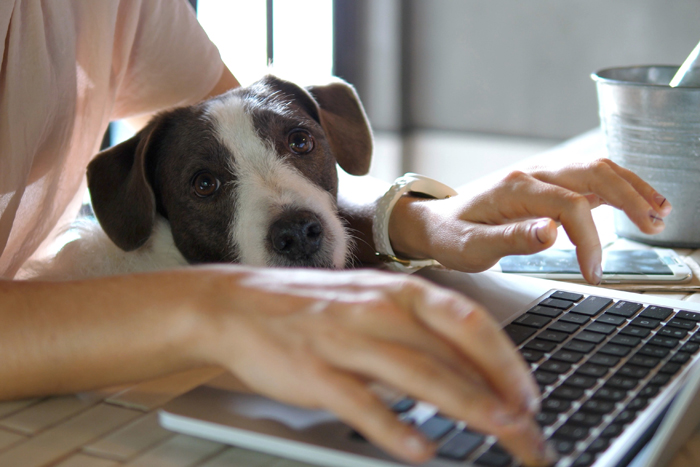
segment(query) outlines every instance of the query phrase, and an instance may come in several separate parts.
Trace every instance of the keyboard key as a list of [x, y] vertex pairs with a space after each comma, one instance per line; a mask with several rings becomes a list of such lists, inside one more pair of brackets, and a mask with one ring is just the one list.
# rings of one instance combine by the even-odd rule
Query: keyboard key
[[570, 386], [583, 389], [589, 389], [597, 384], [597, 378], [578, 374], [575, 373], [565, 380], [563, 384]]
[[629, 410], [621, 411], [615, 419], [613, 423], [623, 426], [633, 422], [636, 417], [636, 412]]
[[551, 342], [541, 340], [536, 338], [526, 344], [523, 348], [534, 350], [545, 352], [549, 352], [556, 348], [556, 344]]
[[500, 449], [495, 449], [492, 447], [478, 458], [475, 462], [478, 465], [490, 467], [505, 467], [511, 464], [512, 460], [512, 457]]
[[572, 302], [567, 300], [562, 300], [554, 298], [548, 298], [539, 303], [540, 305], [565, 310], [572, 306]]
[[639, 367], [634, 365], [626, 364], [620, 368], [616, 374], [621, 376], [625, 376], [631, 378], [639, 380], [644, 378], [648, 375], [649, 371], [647, 368]]
[[572, 323], [568, 323], [560, 321], [551, 324], [548, 329], [555, 331], [563, 332], [569, 334], [570, 334], [578, 330], [580, 326], [576, 324]]
[[604, 376], [609, 371], [608, 367], [596, 365], [589, 363], [585, 363], [579, 367], [575, 374], [580, 374], [586, 376], [590, 376], [598, 378]]
[[558, 419], [558, 414], [554, 412], [548, 412], [542, 411], [535, 415], [535, 419], [538, 424], [543, 427], [545, 426], [549, 426], [555, 423]]
[[589, 434], [589, 430], [587, 427], [570, 424], [567, 423], [562, 426], [554, 433], [553, 437], [560, 439], [567, 439], [575, 441], [580, 441], [586, 438]]
[[625, 317], [617, 316], [608, 312], [600, 316], [596, 321], [596, 322], [618, 326], [626, 322]]
[[598, 314], [602, 311], [609, 305], [612, 303], [612, 300], [607, 298], [593, 296], [589, 296], [589, 297], [573, 307], [569, 312], [573, 312], [589, 316], [594, 316]]
[[582, 315], [574, 313], [567, 313], [558, 320], [561, 321], [581, 325], [586, 323], [590, 320], [590, 316]]
[[536, 381], [540, 384], [546, 385], [550, 385], [558, 380], [558, 375], [553, 373], [548, 372], [539, 370], [534, 372], [534, 377]]
[[687, 362], [690, 358], [691, 355], [687, 353], [681, 352], [680, 352], [676, 354], [668, 361], [675, 363], [679, 363], [683, 364]]
[[639, 384], [639, 380], [632, 378], [627, 377], [620, 375], [615, 375], [606, 381], [606, 386], [626, 390], [631, 390], [635, 388]]
[[681, 369], [682, 365], [678, 363], [673, 363], [669, 362], [659, 369], [659, 372], [665, 374], [673, 375], [679, 371]]
[[583, 452], [571, 465], [571, 467], [587, 467], [591, 466], [596, 459], [595, 454], [590, 452]]
[[551, 355], [551, 359], [569, 363], [577, 363], [582, 359], [584, 354], [577, 352], [565, 350], [561, 350]]
[[605, 313], [609, 313], [621, 316], [626, 318], [630, 318], [636, 314], [643, 306], [639, 303], [629, 302], [623, 301], [619, 301]]
[[518, 324], [535, 328], [540, 329], [550, 323], [551, 319], [547, 317], [534, 314], [526, 313], [518, 318], [513, 322]]
[[613, 412], [615, 409], [615, 404], [612, 402], [604, 400], [589, 399], [581, 406], [580, 411], [603, 415]]
[[563, 455], [567, 455], [572, 453], [575, 449], [575, 442], [571, 440], [562, 438], [552, 438], [551, 441], [555, 450], [559, 453]]
[[619, 334], [643, 338], [647, 337], [650, 333], [650, 330], [646, 328], [629, 325], [620, 330]]
[[590, 357], [587, 363], [590, 363], [603, 366], [610, 367], [616, 366], [619, 363], [620, 359], [619, 357], [597, 353]]
[[607, 386], [604, 386], [599, 389], [596, 392], [593, 396], [594, 399], [602, 400], [604, 401], [619, 402], [623, 400], [627, 397], [627, 390], [622, 390]]
[[585, 392], [581, 389], [568, 386], [560, 386], [553, 390], [551, 395], [556, 398], [565, 400], [569, 400], [574, 401], [580, 399]]
[[555, 331], [551, 331], [546, 329], [540, 333], [537, 338], [544, 340], [553, 342], [560, 343], [567, 339], [569, 335], [565, 333]]
[[619, 345], [631, 347], [635, 347], [641, 343], [641, 338], [637, 337], [630, 336], [618, 334], [609, 340], [609, 343]]
[[651, 398], [657, 395], [660, 389], [660, 386], [652, 385], [653, 384], [649, 384], [643, 388], [642, 389], [638, 394], [639, 397], [650, 398]]
[[[572, 366], [568, 363], [548, 360], [539, 366], [539, 370], [542, 370], [558, 374], [562, 374], [568, 372]], [[545, 384], [551, 384], [550, 382]]]
[[588, 353], [595, 348], [595, 344], [592, 343], [579, 341], [575, 340], [571, 340], [565, 344], [562, 348], [563, 349], [577, 352]]
[[687, 335], [688, 331], [683, 329], [670, 327], [666, 326], [657, 332], [657, 336], [662, 336], [669, 337], [677, 339], [683, 339]]
[[567, 422], [573, 424], [587, 427], [592, 428], [598, 426], [602, 421], [602, 415], [593, 413], [577, 412], [571, 416]]
[[646, 356], [637, 354], [630, 358], [628, 363], [636, 366], [640, 366], [646, 368], [654, 368], [660, 363], [660, 359], [653, 357]]
[[571, 406], [571, 402], [567, 400], [562, 400], [551, 397], [548, 397], [541, 402], [541, 410], [546, 411], [558, 413], [562, 413], [568, 411]]
[[607, 335], [611, 334], [616, 330], [616, 326], [597, 322], [592, 323], [585, 328], [586, 331], [599, 333]]
[[695, 333], [689, 340], [689, 342], [698, 343], [700, 343], [700, 333]]
[[674, 311], [670, 308], [655, 306], [649, 306], [643, 311], [639, 315], [640, 317], [651, 318], [663, 321], [667, 319]]
[[636, 354], [642, 355], [649, 356], [662, 359], [668, 355], [669, 351], [667, 348], [656, 346], [649, 344], [645, 344]]
[[648, 343], [651, 344], [671, 349], [675, 348], [679, 343], [678, 339], [657, 335], [649, 339]]
[[544, 316], [551, 318], [554, 318], [562, 314], [563, 310], [539, 305], [535, 306], [535, 307], [528, 311], [528, 313], [532, 313]]
[[520, 345], [521, 344], [530, 337], [537, 332], [537, 330], [529, 327], [523, 326], [516, 324], [510, 324], [504, 327], [504, 329], [507, 334], [516, 345]]
[[694, 329], [697, 323], [693, 321], [685, 320], [677, 318], [673, 318], [667, 322], [667, 326], [675, 327], [687, 330], [689, 331]]
[[664, 374], [659, 373], [650, 379], [648, 384], [658, 386], [663, 386], [668, 383], [671, 377], [670, 375]]
[[675, 316], [675, 318], [679, 318], [697, 322], [700, 322], [700, 313], [680, 310]]
[[463, 460], [481, 445], [484, 440], [484, 436], [479, 434], [468, 431], [460, 431], [441, 446], [437, 452], [438, 456], [456, 460]]
[[700, 347], [700, 344], [695, 343], [691, 342], [686, 342], [679, 350], [680, 352], [693, 353], [697, 352]]
[[574, 339], [592, 343], [597, 344], [605, 340], [605, 335], [597, 333], [585, 331], [582, 331], [574, 337]]
[[550, 298], [552, 298], [569, 301], [573, 302], [577, 302], [583, 298], [583, 295], [576, 293], [561, 291], [557, 291], [550, 295]]
[[628, 403], [626, 410], [631, 410], [629, 411], [637, 412], [642, 410], [648, 405], [649, 401], [646, 397], [641, 397], [637, 395], [637, 396]]
[[598, 353], [620, 357], [624, 357], [624, 356], [628, 355], [631, 350], [629, 347], [623, 346], [608, 343], [601, 347]]
[[631, 320], [631, 325], [649, 329], [656, 329], [660, 325], [660, 321], [652, 318], [646, 318], [638, 317]]
[[539, 351], [528, 349], [522, 349], [520, 352], [524, 359], [528, 362], [533, 363], [538, 361], [541, 360], [544, 355], [544, 353]]
[[416, 428], [423, 433], [427, 438], [433, 441], [437, 440], [441, 438], [455, 427], [455, 422], [452, 420], [438, 415], [434, 415]]
[[608, 438], [608, 439], [617, 437], [622, 431], [622, 426], [616, 423], [612, 423], [605, 428], [600, 434], [599, 436], [604, 438]]
[[605, 438], [600, 438], [600, 437], [593, 440], [586, 450], [586, 452], [595, 453], [601, 452], [605, 450], [610, 445], [610, 440]]

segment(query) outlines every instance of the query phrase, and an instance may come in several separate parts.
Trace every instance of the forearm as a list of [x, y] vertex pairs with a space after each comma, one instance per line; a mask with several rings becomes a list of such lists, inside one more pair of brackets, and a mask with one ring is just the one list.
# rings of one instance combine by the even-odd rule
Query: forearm
[[66, 393], [139, 380], [207, 364], [195, 355], [201, 327], [194, 297], [207, 296], [194, 288], [205, 286], [200, 282], [193, 281], [190, 272], [177, 271], [165, 273], [115, 277], [79, 282], [32, 282], [16, 281], [0, 282], [0, 355], [4, 356], [0, 369], [0, 400], [46, 394]]

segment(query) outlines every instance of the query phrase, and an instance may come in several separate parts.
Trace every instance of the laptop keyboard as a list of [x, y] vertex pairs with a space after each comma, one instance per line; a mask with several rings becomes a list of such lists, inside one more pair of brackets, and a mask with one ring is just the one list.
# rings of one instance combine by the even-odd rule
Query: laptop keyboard
[[[700, 313], [561, 291], [556, 291], [504, 328], [531, 367], [542, 394], [541, 411], [537, 416], [537, 421], [563, 459], [556, 465], [580, 467], [590, 466], [691, 359], [700, 347], [700, 332], [696, 332], [700, 321]], [[479, 466], [502, 467], [517, 465], [513, 458], [499, 446], [495, 438], [470, 431], [465, 424], [437, 414], [421, 420], [421, 404], [408, 398], [397, 401], [392, 407], [404, 420], [414, 423], [429, 439], [439, 442], [438, 457], [459, 461], [470, 461]]]

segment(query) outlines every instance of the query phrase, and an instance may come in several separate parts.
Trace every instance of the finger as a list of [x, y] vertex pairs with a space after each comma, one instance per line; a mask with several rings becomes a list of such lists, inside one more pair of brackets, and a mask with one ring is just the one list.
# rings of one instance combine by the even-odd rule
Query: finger
[[414, 463], [420, 463], [429, 460], [434, 454], [435, 446], [413, 427], [400, 421], [394, 413], [390, 411], [378, 397], [368, 389], [367, 385], [350, 375], [331, 370], [328, 370], [319, 380], [316, 389], [319, 393], [320, 404], [324, 408], [336, 414], [339, 418], [355, 428], [366, 438], [379, 447], [398, 458]]
[[581, 194], [595, 194], [601, 198], [607, 203], [625, 212], [630, 219], [645, 233], [650, 234], [658, 233], [664, 229], [663, 219], [671, 210], [670, 204], [648, 184], [632, 172], [619, 166], [608, 159], [600, 159], [591, 163], [572, 166], [557, 172], [540, 171], [533, 174], [535, 178], [550, 183], [555, 184]]
[[513, 344], [486, 311], [475, 303], [458, 294], [448, 290], [432, 287], [429, 293], [411, 293], [414, 297], [413, 304], [416, 315], [433, 331], [445, 337], [460, 349], [463, 355], [477, 367], [481, 375], [498, 394], [512, 407], [524, 412], [536, 413], [539, 409], [539, 389], [529, 373], [529, 367], [520, 356]]
[[515, 412], [503, 403], [478, 376], [471, 381], [450, 369], [439, 360], [426, 354], [398, 344], [373, 340], [359, 340], [355, 338], [341, 343], [336, 340], [327, 344], [323, 350], [324, 358], [339, 368], [379, 379], [413, 396], [439, 407], [441, 412], [456, 419], [465, 421], [476, 430], [497, 436], [504, 447], [529, 464], [538, 465], [545, 463], [549, 454], [541, 432], [530, 413]]

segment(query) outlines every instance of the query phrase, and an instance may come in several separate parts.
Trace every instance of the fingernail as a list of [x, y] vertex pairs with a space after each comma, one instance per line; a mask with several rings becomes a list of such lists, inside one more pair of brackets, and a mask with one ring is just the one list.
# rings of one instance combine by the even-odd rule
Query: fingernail
[[538, 222], [535, 226], [535, 234], [538, 241], [542, 244], [547, 244], [550, 240], [550, 236], [549, 229], [547, 228], [549, 224], [548, 220]]
[[658, 193], [657, 192], [654, 196], [654, 200], [659, 207], [661, 207], [665, 205], [663, 204], [667, 201], [665, 197]]
[[530, 414], [534, 415], [538, 413], [540, 409], [539, 393], [535, 392], [537, 390], [532, 388], [534, 386], [525, 382], [523, 384], [523, 389], [522, 393], [524, 402], [523, 411]]
[[651, 219], [652, 224], [654, 225], [658, 223], [663, 223], [663, 219], [661, 217], [655, 210], [651, 209], [650, 211], [649, 209], [649, 216]]
[[503, 426], [507, 426], [512, 425], [521, 421], [522, 417], [511, 412], [506, 411], [501, 409], [497, 409], [492, 412], [492, 418], [493, 422], [499, 425]]
[[416, 434], [412, 434], [405, 437], [403, 441], [404, 447], [412, 454], [419, 455], [423, 455], [429, 448], [429, 447], [426, 441], [422, 436]]
[[593, 269], [592, 274], [594, 278], [594, 284], [597, 285], [601, 283], [602, 279], [602, 267], [600, 263], [596, 263], [596, 264]]

